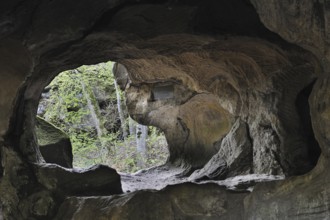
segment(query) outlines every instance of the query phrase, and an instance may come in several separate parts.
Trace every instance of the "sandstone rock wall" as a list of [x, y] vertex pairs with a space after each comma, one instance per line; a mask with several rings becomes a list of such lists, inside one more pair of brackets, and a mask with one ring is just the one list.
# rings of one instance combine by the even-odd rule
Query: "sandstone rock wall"
[[[248, 132], [245, 138], [251, 140], [253, 147], [253, 173], [281, 174], [292, 175], [306, 172], [313, 167], [309, 157], [307, 140], [302, 129], [303, 123], [299, 117], [296, 103], [297, 95], [317, 77], [318, 66], [314, 57], [294, 47], [285, 49], [265, 41], [248, 38], [236, 38], [223, 39], [204, 40], [203, 52], [186, 52], [179, 55], [166, 57], [160, 56], [144, 59], [125, 60], [121, 61], [129, 71], [122, 76], [118, 76], [126, 86], [128, 108], [132, 117], [145, 124], [150, 124], [160, 127], [166, 134], [173, 160], [181, 155], [186, 155], [187, 150], [179, 150], [183, 148], [188, 148], [200, 157], [205, 157], [198, 163], [198, 158], [194, 157], [188, 164], [199, 167], [205, 164], [217, 150], [213, 145], [227, 134], [237, 117], [246, 122], [248, 126]], [[174, 83], [175, 87], [174, 97], [168, 100], [155, 101], [150, 99], [153, 87], [160, 82]], [[204, 156], [200, 150], [207, 146], [214, 149], [209, 154]], [[194, 43], [198, 45], [202, 39], [195, 39]], [[200, 105], [193, 104], [198, 97]], [[217, 113], [209, 110], [217, 108]]]
[[[278, 1], [254, 0], [158, 1], [84, 0], [79, 2], [55, 0], [51, 1], [31, 1], [5, 0], [0, 3], [0, 153], [1, 157], [0, 198], [4, 219], [51, 219], [55, 216], [92, 216], [96, 218], [114, 216], [124, 219], [132, 219], [134, 215], [147, 219], [172, 219], [176, 216], [193, 219], [216, 219], [222, 217], [229, 219], [323, 219], [329, 217], [329, 146], [330, 142], [329, 91], [328, 15], [329, 10], [327, 1]], [[140, 122], [158, 126], [166, 133], [171, 153], [170, 162], [187, 166], [188, 174], [192, 169], [201, 168], [217, 151], [223, 137], [222, 151], [228, 149], [228, 140], [236, 139], [231, 141], [235, 151], [239, 149], [239, 143], [234, 131], [235, 121], [239, 120], [246, 124], [246, 142], [251, 142], [252, 154], [252, 164], [242, 166], [244, 172], [282, 174], [288, 176], [301, 175], [273, 183], [260, 184], [250, 193], [234, 193], [215, 187], [210, 190], [202, 186], [179, 186], [160, 192], [142, 192], [114, 197], [75, 198], [81, 195], [101, 195], [100, 185], [110, 188], [108, 194], [120, 193], [120, 177], [108, 167], [87, 171], [70, 170], [45, 164], [40, 154], [34, 130], [38, 101], [43, 88], [61, 71], [85, 64], [91, 64], [112, 60], [125, 66], [127, 73], [121, 86], [127, 90], [131, 114]], [[173, 84], [173, 98], [159, 101], [152, 101], [152, 88], [157, 84]], [[321, 150], [322, 154], [317, 167], [311, 170], [317, 159], [318, 152], [311, 159], [309, 153]], [[148, 206], [135, 206], [142, 198], [147, 198], [148, 204], [154, 205], [151, 213]], [[310, 106], [306, 105], [309, 94], [300, 96], [315, 81], [309, 100]], [[198, 198], [205, 199], [191, 203], [191, 193], [200, 192]], [[80, 188], [75, 184], [77, 180], [84, 180], [87, 185]], [[311, 121], [301, 116], [310, 109]], [[101, 178], [104, 172], [98, 169], [111, 173], [112, 178]], [[311, 146], [309, 137], [315, 137], [318, 143]], [[240, 210], [230, 207], [239, 203]], [[161, 217], [154, 211], [163, 211]], [[232, 161], [224, 156], [228, 165]], [[69, 203], [69, 210], [62, 210]], [[74, 196], [65, 200], [68, 195]]]

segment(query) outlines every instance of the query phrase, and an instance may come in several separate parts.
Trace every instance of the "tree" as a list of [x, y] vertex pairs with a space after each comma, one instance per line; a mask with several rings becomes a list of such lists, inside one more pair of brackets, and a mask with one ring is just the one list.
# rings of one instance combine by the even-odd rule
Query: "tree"
[[136, 147], [138, 155], [138, 160], [137, 162], [138, 166], [142, 167], [145, 166], [145, 158], [147, 158], [147, 149], [146, 142], [148, 134], [148, 127], [140, 124], [137, 124], [136, 129]]
[[136, 125], [137, 123], [130, 117], [128, 118], [129, 124], [129, 134], [131, 135], [135, 135], [136, 133]]
[[123, 111], [121, 105], [121, 98], [120, 93], [116, 80], [114, 80], [114, 84], [116, 92], [117, 104], [119, 117], [120, 119], [122, 132], [123, 134], [123, 138], [126, 139], [128, 134], [127, 133], [125, 119]]

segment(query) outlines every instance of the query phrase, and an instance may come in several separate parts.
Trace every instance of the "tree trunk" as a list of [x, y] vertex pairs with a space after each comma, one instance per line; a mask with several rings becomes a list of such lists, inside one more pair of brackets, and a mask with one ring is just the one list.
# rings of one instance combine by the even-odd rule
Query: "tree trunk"
[[146, 141], [148, 133], [148, 127], [143, 125], [137, 124], [136, 129], [136, 140], [137, 146], [138, 160], [137, 165], [142, 168], [145, 164], [145, 162], [144, 162], [147, 158], [147, 150]]
[[129, 119], [129, 133], [131, 136], [136, 134], [136, 124], [137, 124], [130, 116]]
[[90, 112], [92, 120], [93, 125], [94, 123], [95, 130], [96, 128], [98, 138], [101, 139], [102, 135], [102, 129], [100, 127], [100, 122], [97, 116], [94, 106], [91, 101], [90, 95], [86, 90], [86, 86], [83, 80], [80, 80], [80, 81], [82, 88], [83, 95], [84, 97], [87, 101], [87, 106]]
[[99, 139], [102, 151], [106, 149], [106, 150], [110, 150], [105, 147], [105, 143], [103, 138], [102, 140], [102, 136], [107, 133], [102, 121], [99, 120], [102, 119], [100, 115], [100, 110], [98, 105], [96, 102], [95, 95], [93, 91], [87, 86], [86, 85], [84, 79], [78, 74], [82, 74], [77, 70], [74, 70], [79, 81], [82, 87], [82, 91], [83, 95], [87, 102], [87, 107], [90, 113], [92, 123], [96, 130], [98, 139]]
[[114, 82], [116, 92], [117, 102], [118, 111], [120, 119], [122, 132], [124, 140], [125, 139], [126, 139], [128, 134], [127, 133], [125, 123], [125, 119], [123, 111], [121, 105], [121, 99], [119, 90], [118, 85], [115, 79]]

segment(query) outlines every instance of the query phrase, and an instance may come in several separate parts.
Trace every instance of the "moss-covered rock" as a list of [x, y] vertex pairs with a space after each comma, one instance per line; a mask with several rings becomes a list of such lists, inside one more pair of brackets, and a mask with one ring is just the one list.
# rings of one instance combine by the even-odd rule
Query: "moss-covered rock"
[[61, 130], [50, 123], [39, 117], [37, 117], [36, 124], [36, 131], [38, 142], [42, 156], [43, 156], [46, 162], [50, 163], [54, 163], [68, 168], [72, 168], [72, 161], [73, 159], [71, 141], [67, 134]]

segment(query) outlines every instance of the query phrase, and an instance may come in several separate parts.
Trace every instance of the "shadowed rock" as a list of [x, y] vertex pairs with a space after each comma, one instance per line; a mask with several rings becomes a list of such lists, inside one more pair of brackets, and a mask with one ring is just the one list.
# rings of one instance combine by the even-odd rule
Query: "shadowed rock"
[[[247, 174], [251, 173], [253, 169], [253, 165], [252, 146], [248, 132], [246, 123], [240, 120], [237, 120], [228, 134], [221, 140], [214, 145], [221, 145], [215, 148], [219, 148], [219, 150], [209, 161], [203, 168], [195, 171], [189, 178], [191, 180], [200, 180], [209, 179], [220, 180], [229, 177]], [[266, 163], [262, 160], [259, 160], [258, 163]]]
[[189, 180], [194, 181], [206, 180], [208, 179], [221, 180], [226, 178], [228, 173], [228, 169], [227, 164], [219, 154], [215, 154], [210, 160], [202, 169], [199, 169], [195, 171], [189, 176]]
[[[247, 124], [241, 120], [237, 120], [233, 126], [231, 130], [221, 142], [220, 148], [217, 155], [225, 160], [228, 167], [228, 177], [230, 177], [252, 173], [253, 169], [253, 150], [251, 141], [248, 130]], [[257, 163], [264, 163], [266, 162], [260, 159]]]
[[198, 185], [187, 183], [170, 186], [161, 191], [140, 191], [128, 194], [124, 196], [103, 197], [99, 198], [70, 197], [64, 202], [60, 208], [56, 219], [72, 219], [74, 218], [82, 220], [95, 219], [118, 219], [122, 220], [151, 219], [171, 220], [178, 219], [198, 219], [203, 220], [220, 219], [231, 219], [235, 220], [242, 219], [244, 215], [243, 202], [242, 198], [249, 193], [237, 193], [226, 190], [222, 187], [220, 187], [215, 184], [206, 184]]
[[62, 131], [51, 124], [47, 122], [43, 119], [37, 116], [36, 127], [36, 132], [41, 153], [43, 157], [47, 163], [54, 163], [67, 168], [72, 168], [72, 161], [73, 159], [71, 142], [69, 137]]
[[66, 196], [88, 196], [107, 195], [118, 194], [122, 193], [120, 177], [115, 170], [109, 167], [102, 165], [96, 165], [88, 169], [66, 169], [56, 165], [48, 164], [43, 165], [39, 165], [35, 166], [36, 174], [39, 182], [45, 186], [48, 189], [52, 191], [57, 191]]

